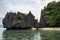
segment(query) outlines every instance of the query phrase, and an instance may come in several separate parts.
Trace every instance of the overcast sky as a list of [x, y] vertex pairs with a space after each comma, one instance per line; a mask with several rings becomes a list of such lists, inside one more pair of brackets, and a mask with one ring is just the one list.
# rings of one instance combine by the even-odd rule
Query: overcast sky
[[[0, 24], [2, 24], [2, 19], [5, 17], [6, 13], [11, 11], [14, 12], [21, 11], [19, 12], [28, 13], [30, 10], [32, 13], [36, 18], [37, 19], [39, 20], [40, 19], [41, 9], [45, 8], [43, 7], [47, 5], [47, 3], [52, 2], [50, 1], [55, 1], [53, 0], [0, 0]], [[57, 1], [59, 0], [54, 0]]]

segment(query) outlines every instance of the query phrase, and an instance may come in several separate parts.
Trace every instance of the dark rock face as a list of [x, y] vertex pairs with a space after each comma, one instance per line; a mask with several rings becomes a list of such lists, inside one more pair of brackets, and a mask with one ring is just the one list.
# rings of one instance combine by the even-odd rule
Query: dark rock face
[[44, 17], [43, 13], [42, 11], [41, 16], [39, 24], [39, 27], [46, 27], [46, 21]]
[[17, 12], [17, 14], [12, 12], [9, 12], [9, 14], [8, 12], [3, 20], [3, 24], [4, 28], [10, 29], [13, 28], [13, 29], [18, 28], [16, 29], [21, 28], [31, 28], [35, 26], [36, 22], [35, 18], [30, 11], [28, 15], [22, 14], [24, 13]]
[[27, 27], [30, 28], [34, 27], [34, 19], [35, 21], [34, 17], [30, 11], [29, 13], [24, 19], [21, 23], [21, 28], [23, 25], [23, 28]]
[[11, 28], [16, 22], [16, 15], [17, 17], [16, 13], [15, 13], [9, 12], [11, 13], [7, 13], [7, 14], [3, 20], [3, 24], [4, 28]]
[[45, 21], [43, 16], [41, 15], [40, 23], [39, 26], [41, 27], [45, 27]]
[[35, 20], [35, 21], [34, 25], [35, 23], [34, 27], [36, 28], [39, 28], [39, 25], [38, 20]]

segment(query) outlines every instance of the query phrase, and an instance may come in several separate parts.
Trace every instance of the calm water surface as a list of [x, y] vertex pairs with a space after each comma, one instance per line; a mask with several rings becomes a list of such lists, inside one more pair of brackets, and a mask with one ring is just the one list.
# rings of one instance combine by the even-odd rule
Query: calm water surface
[[0, 28], [0, 40], [41, 40], [40, 33], [39, 31], [35, 30], [7, 30], [3, 28]]
[[7, 30], [3, 28], [0, 28], [0, 40], [60, 40], [60, 30]]

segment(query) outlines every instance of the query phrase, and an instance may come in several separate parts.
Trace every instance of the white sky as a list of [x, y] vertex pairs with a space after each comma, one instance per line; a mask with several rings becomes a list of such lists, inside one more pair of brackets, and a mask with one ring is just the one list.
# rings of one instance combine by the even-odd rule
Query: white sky
[[[46, 4], [52, 1], [54, 1], [54, 0], [0, 0], [0, 24], [2, 24], [2, 19], [5, 17], [6, 13], [11, 11], [14, 12], [21, 11], [19, 12], [28, 13], [30, 11], [31, 11], [33, 15], [34, 15], [37, 20], [38, 18], [38, 22], [40, 20], [41, 10], [42, 8], [43, 10], [44, 6], [48, 5]], [[59, 1], [60, 0], [56, 0], [55, 1]]]

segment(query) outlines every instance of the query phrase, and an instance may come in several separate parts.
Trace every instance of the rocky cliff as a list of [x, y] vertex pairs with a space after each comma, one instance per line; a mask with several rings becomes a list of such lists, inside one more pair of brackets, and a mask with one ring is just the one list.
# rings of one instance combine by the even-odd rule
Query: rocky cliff
[[42, 10], [41, 15], [40, 22], [39, 23], [39, 27], [46, 27], [46, 21]]
[[[41, 15], [40, 26], [43, 25], [41, 26], [52, 27], [60, 27], [60, 0], [59, 2], [51, 1], [53, 2], [48, 3], [46, 7], [43, 7], [45, 8], [40, 11], [42, 11]], [[43, 17], [42, 18], [42, 16], [43, 16]], [[44, 23], [44, 21], [45, 21], [45, 22]]]
[[18, 29], [23, 28], [31, 28], [35, 26], [37, 22], [35, 18], [35, 15], [34, 17], [30, 11], [28, 14], [26, 14], [19, 12], [15, 13], [11, 12], [8, 12], [3, 20], [3, 24], [4, 28], [11, 29], [12, 28], [14, 29], [18, 28], [16, 29], [20, 28]]

